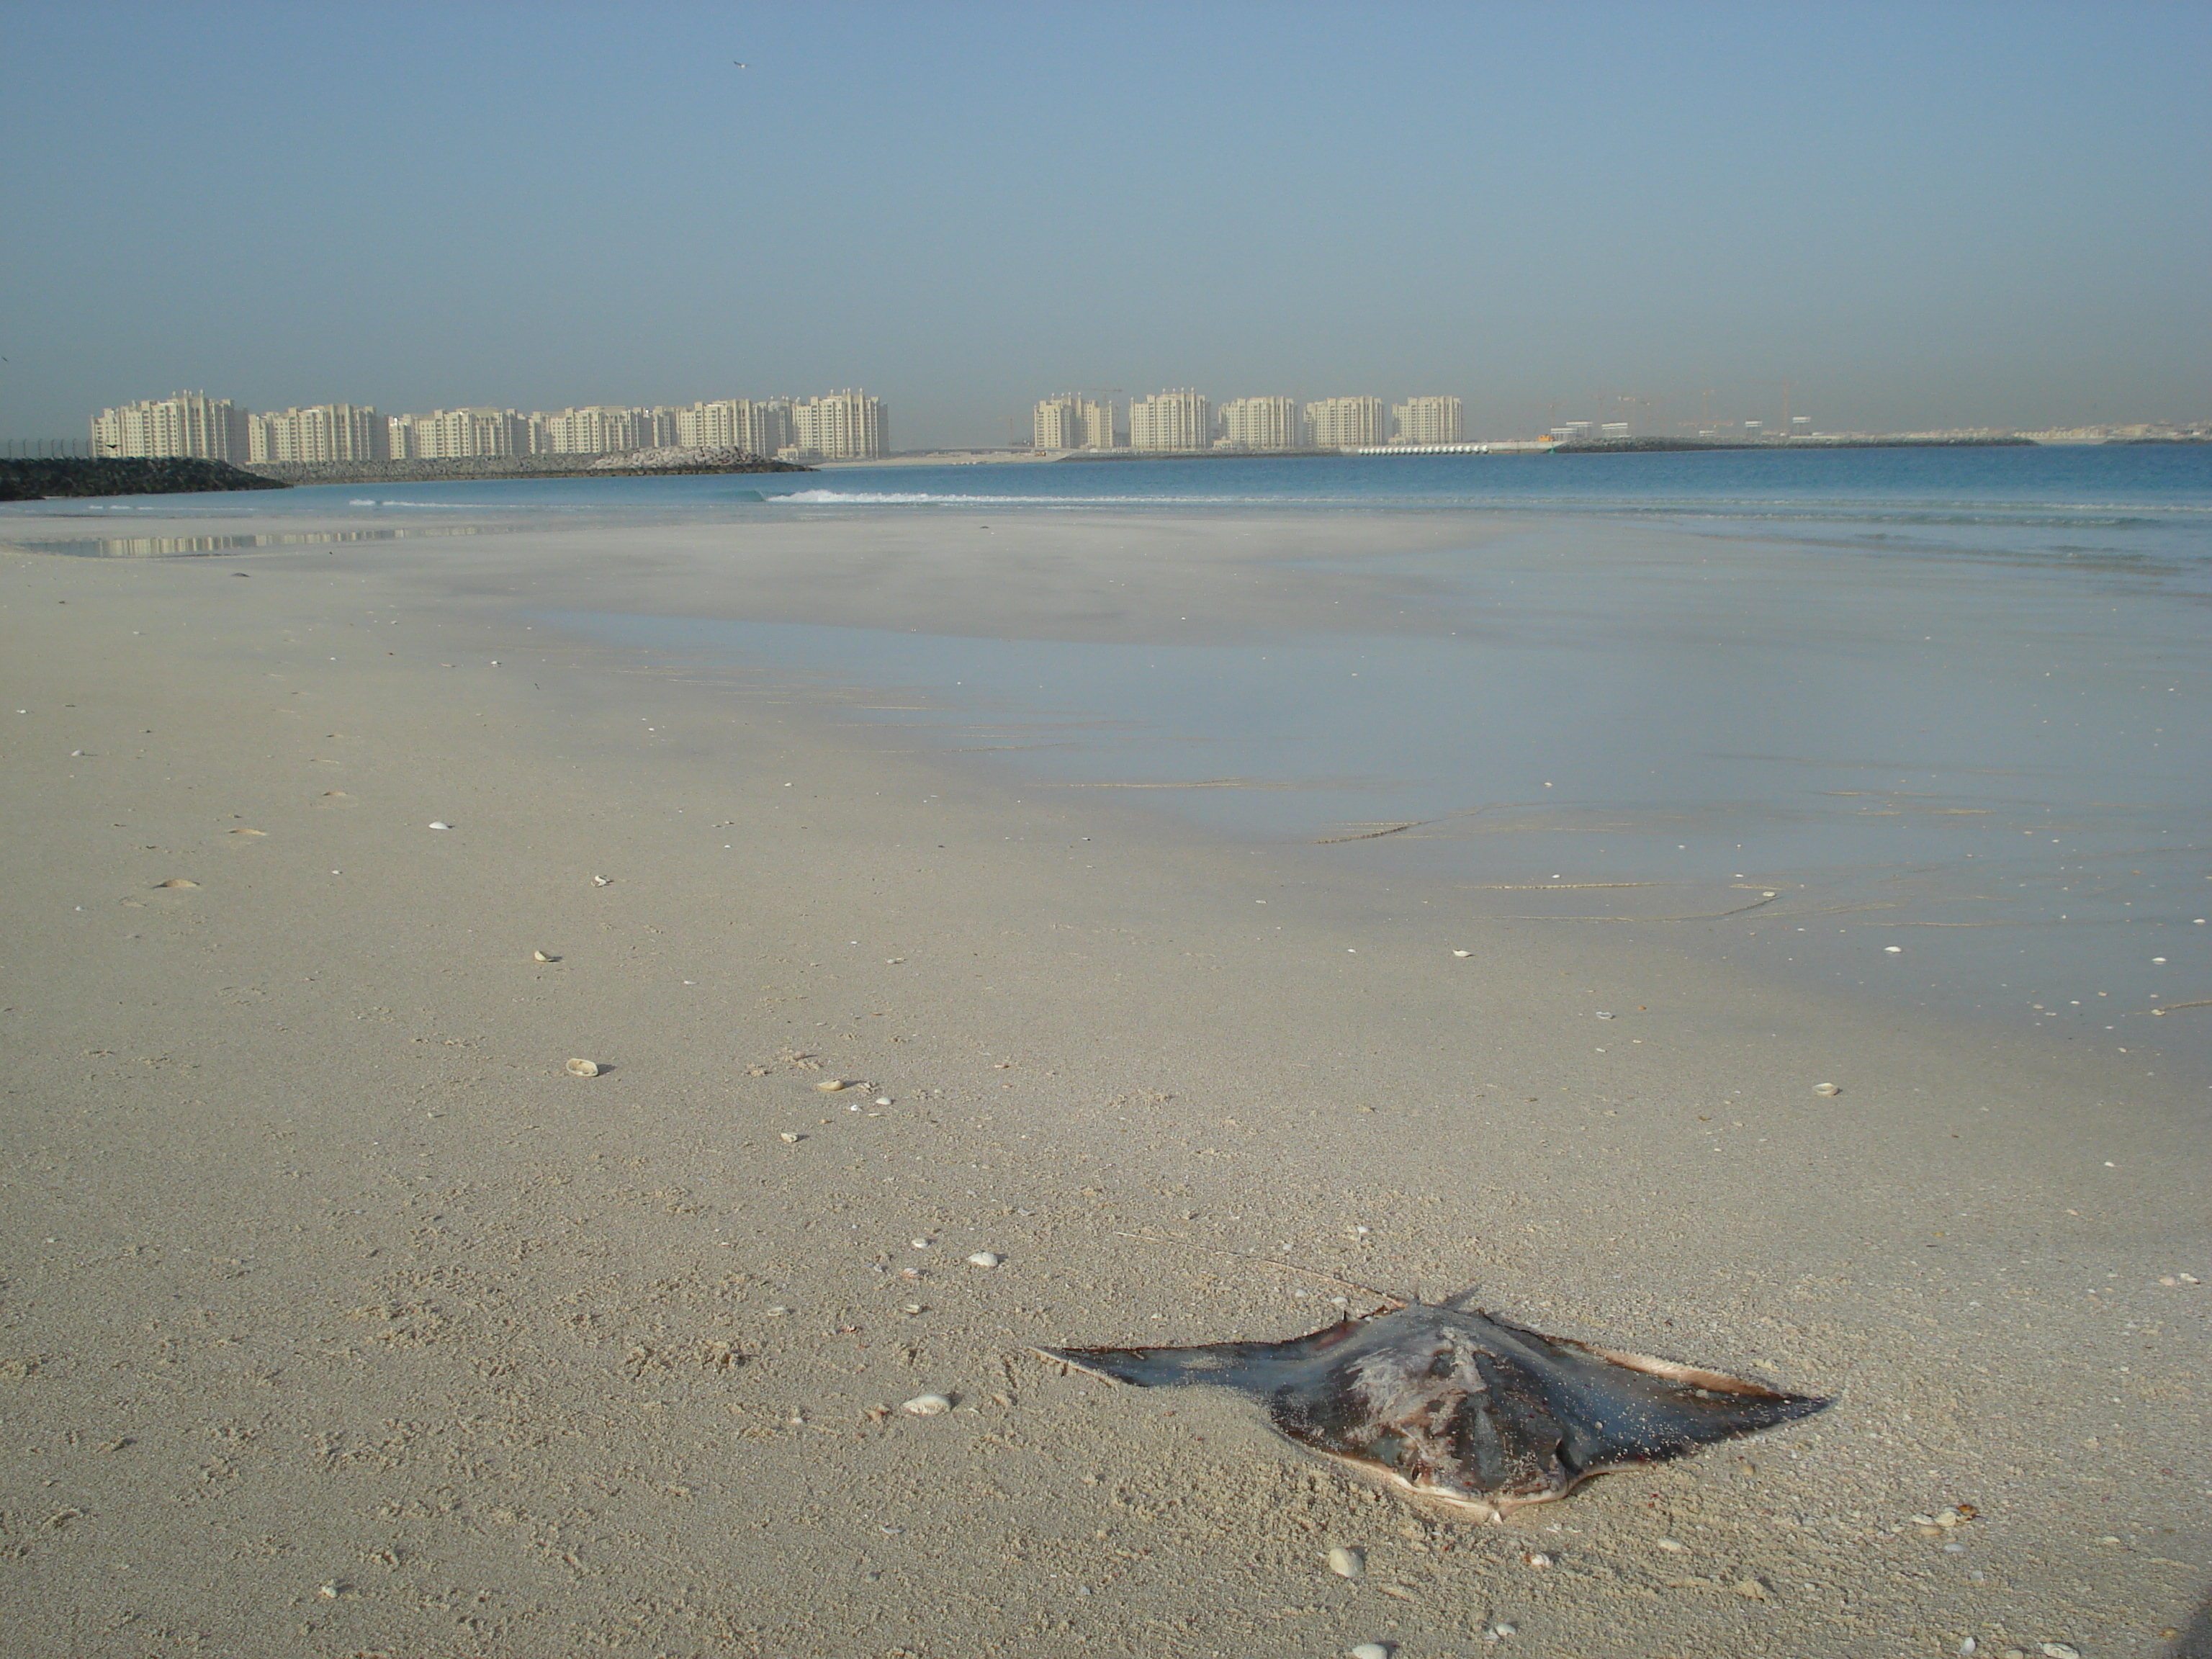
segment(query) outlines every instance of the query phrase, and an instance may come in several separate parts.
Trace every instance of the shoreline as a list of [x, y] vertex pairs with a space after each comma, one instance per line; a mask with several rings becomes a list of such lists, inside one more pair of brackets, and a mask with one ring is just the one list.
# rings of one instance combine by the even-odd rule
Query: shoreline
[[[68, 1608], [218, 1632], [236, 1649], [558, 1651], [617, 1632], [749, 1652], [1156, 1648], [1158, 1632], [1237, 1655], [1383, 1640], [1456, 1654], [1505, 1617], [1535, 1652], [1638, 1644], [1838, 1654], [1911, 1639], [2161, 1650], [2203, 1598], [2203, 1400], [2202, 1164], [2181, 1100], [2112, 1114], [2106, 1064], [1978, 1050], [1650, 945], [1393, 913], [1384, 877], [1322, 878], [1320, 860], [1228, 845], [1121, 800], [1012, 787], [866, 718], [866, 696], [799, 676], [580, 641], [545, 618], [598, 592], [676, 612], [712, 602], [705, 556], [679, 532], [592, 526], [305, 553], [117, 562], [0, 554], [6, 689], [7, 831], [27, 867], [8, 893], [9, 1219], [24, 1239], [5, 1376], [9, 1510], [76, 1513], [30, 1543], [18, 1604], [67, 1644]], [[1843, 1400], [1814, 1424], [1592, 1487], [1495, 1529], [1433, 1525], [1297, 1456], [1231, 1400], [1109, 1390], [1025, 1360], [1026, 1345], [1277, 1336], [1325, 1322], [1328, 1297], [1224, 1249], [1433, 1297], [1463, 1288], [1540, 1328], [1740, 1370]], [[960, 526], [910, 518], [856, 545], [849, 520], [775, 528], [894, 575], [834, 601], [855, 615], [977, 604]], [[1952, 1556], [1908, 1519], [1965, 1500], [1982, 1511]], [[1389, 1599], [1317, 1565], [1334, 1543], [1366, 1546]], [[101, 1575], [256, 1537], [276, 1555]], [[959, 1401], [935, 1422], [866, 1415], [930, 1387]], [[831, 1073], [880, 1085], [890, 1107], [815, 1089]], [[1621, 1011], [1608, 1052], [1593, 1053], [1591, 1006]]]

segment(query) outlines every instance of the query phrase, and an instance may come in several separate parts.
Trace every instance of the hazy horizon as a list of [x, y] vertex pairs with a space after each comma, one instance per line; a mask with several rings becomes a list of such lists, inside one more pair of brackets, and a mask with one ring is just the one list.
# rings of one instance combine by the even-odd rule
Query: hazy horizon
[[1060, 389], [1462, 397], [1471, 437], [1622, 415], [1609, 397], [1653, 400], [1655, 418], [1776, 419], [1783, 396], [1823, 429], [2066, 425], [2212, 415], [2212, 225], [2205, 214], [2212, 13], [2192, 5], [1790, 7], [1126, 7], [1075, 15], [1000, 5], [775, 9], [10, 7], [0, 113], [12, 161], [0, 185], [0, 440], [80, 437], [96, 409], [190, 387], [258, 409], [348, 400], [393, 413], [477, 404], [544, 409], [866, 388], [886, 401], [896, 448], [1002, 443], [1036, 398]]

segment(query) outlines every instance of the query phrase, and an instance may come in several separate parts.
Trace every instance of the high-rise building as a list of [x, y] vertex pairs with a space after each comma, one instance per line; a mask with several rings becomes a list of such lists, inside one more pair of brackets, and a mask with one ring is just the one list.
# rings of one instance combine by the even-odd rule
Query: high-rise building
[[1212, 435], [1209, 400], [1192, 389], [1164, 391], [1151, 398], [1133, 399], [1129, 406], [1130, 448], [1137, 450], [1164, 451], [1196, 451], [1209, 447]]
[[1080, 447], [1088, 449], [1112, 449], [1117, 447], [1115, 406], [1110, 398], [1078, 398], [1076, 407]]
[[1455, 396], [1410, 396], [1406, 403], [1392, 406], [1394, 428], [1392, 441], [1410, 444], [1458, 443], [1463, 440], [1462, 400]]
[[1380, 398], [1355, 396], [1327, 398], [1307, 404], [1304, 411], [1314, 446], [1322, 448], [1378, 446], [1384, 441], [1384, 406]]
[[793, 447], [801, 453], [828, 459], [875, 459], [888, 453], [887, 415], [881, 400], [858, 390], [847, 390], [797, 401], [791, 405]]
[[100, 410], [90, 422], [94, 454], [105, 457], [187, 457], [232, 461], [246, 460], [250, 449], [249, 414], [227, 399], [210, 399], [203, 392], [179, 392], [167, 398], [142, 402]]
[[310, 463], [369, 461], [390, 459], [389, 425], [372, 407], [336, 404], [248, 416], [248, 459], [256, 462]]
[[1039, 401], [1034, 407], [1032, 447], [1037, 450], [1066, 450], [1085, 447], [1079, 400], [1071, 395], [1058, 394]]
[[531, 417], [525, 417], [514, 410], [476, 407], [390, 416], [387, 424], [389, 457], [394, 460], [503, 458], [533, 453]]
[[1218, 413], [1222, 443], [1226, 446], [1258, 450], [1294, 449], [1301, 447], [1302, 424], [1299, 405], [1294, 398], [1277, 395], [1237, 398], [1222, 404]]
[[652, 446], [653, 423], [648, 411], [620, 406], [601, 405], [533, 413], [529, 418], [530, 449], [534, 453], [588, 455], [621, 453]]
[[703, 448], [738, 448], [764, 458], [791, 444], [788, 400], [722, 399], [675, 410], [674, 443], [681, 447]]

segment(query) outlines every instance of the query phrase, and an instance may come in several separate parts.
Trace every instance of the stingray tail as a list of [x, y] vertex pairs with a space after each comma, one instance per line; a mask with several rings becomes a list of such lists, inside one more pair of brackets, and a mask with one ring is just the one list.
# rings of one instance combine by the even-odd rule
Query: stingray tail
[[1177, 1348], [1036, 1348], [1039, 1356], [1110, 1382], [1141, 1387], [1214, 1383], [1259, 1393], [1273, 1385], [1270, 1372], [1302, 1363], [1338, 1345], [1360, 1328], [1360, 1322], [1347, 1320], [1293, 1342], [1231, 1343]]

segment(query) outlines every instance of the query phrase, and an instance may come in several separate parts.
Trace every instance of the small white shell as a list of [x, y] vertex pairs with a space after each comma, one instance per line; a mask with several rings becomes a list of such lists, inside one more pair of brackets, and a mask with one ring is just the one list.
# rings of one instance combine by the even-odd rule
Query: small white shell
[[1826, 1097], [1834, 1097], [1839, 1095], [1842, 1091], [1839, 1085], [1825, 1082], [1813, 1085], [1814, 1091], [1816, 1094]]
[[1371, 1642], [1364, 1642], [1355, 1645], [1348, 1650], [1349, 1659], [1390, 1659], [1392, 1649], [1385, 1644]]
[[427, 828], [432, 830], [448, 830], [453, 827], [447, 822], [441, 820], [436, 820], [429, 823]]
[[551, 963], [556, 958], [541, 950], [532, 951], [532, 959], [538, 963]]
[[1334, 1547], [1328, 1552], [1327, 1561], [1331, 1571], [1342, 1577], [1355, 1579], [1363, 1577], [1366, 1570], [1366, 1557], [1364, 1550], [1355, 1547]]
[[932, 1417], [949, 1413], [953, 1407], [953, 1401], [945, 1395], [931, 1393], [916, 1396], [903, 1402], [901, 1408], [909, 1414], [920, 1417]]
[[794, 1132], [782, 1132], [779, 1137], [785, 1144], [796, 1144], [805, 1139], [802, 1134]]
[[586, 1058], [571, 1058], [566, 1062], [565, 1069], [568, 1074], [580, 1078], [592, 1078], [600, 1074], [601, 1068], [596, 1062]]
[[987, 1250], [974, 1252], [966, 1258], [969, 1263], [983, 1268], [994, 1268], [1002, 1264], [1003, 1258], [996, 1253]]
[[819, 1092], [835, 1092], [839, 1091], [848, 1086], [848, 1080], [838, 1079], [829, 1079], [817, 1082], [814, 1086]]

